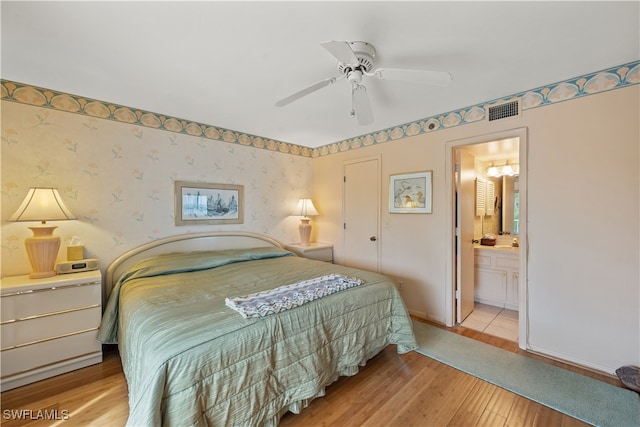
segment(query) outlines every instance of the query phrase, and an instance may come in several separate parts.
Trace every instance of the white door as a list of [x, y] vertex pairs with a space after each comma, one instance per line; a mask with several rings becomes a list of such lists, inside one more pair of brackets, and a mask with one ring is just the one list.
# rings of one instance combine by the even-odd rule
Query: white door
[[474, 164], [474, 156], [463, 149], [456, 149], [456, 193], [457, 197], [456, 222], [456, 322], [460, 323], [473, 311], [474, 305], [474, 249], [473, 245], [474, 229], [474, 215], [475, 193], [474, 179], [475, 175]]
[[370, 271], [379, 272], [379, 215], [380, 185], [379, 158], [370, 158], [346, 163], [344, 165], [343, 210], [344, 214], [343, 221], [343, 257], [339, 263], [350, 266], [365, 269]]

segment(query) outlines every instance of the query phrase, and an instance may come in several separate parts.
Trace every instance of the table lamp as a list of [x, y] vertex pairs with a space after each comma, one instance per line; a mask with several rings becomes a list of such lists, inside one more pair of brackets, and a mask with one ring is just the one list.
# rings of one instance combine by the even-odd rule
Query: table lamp
[[299, 201], [295, 211], [294, 211], [293, 215], [297, 216], [301, 216], [301, 224], [299, 225], [300, 241], [301, 245], [308, 245], [310, 237], [312, 227], [310, 223], [310, 216], [315, 216], [319, 215], [313, 204], [311, 199], [299, 199]]
[[25, 239], [25, 246], [32, 269], [31, 278], [43, 278], [57, 275], [54, 267], [61, 242], [60, 236], [51, 235], [56, 227], [48, 224], [45, 221], [66, 220], [76, 219], [63, 201], [57, 189], [51, 188], [34, 187], [30, 188], [23, 202], [14, 214], [10, 217], [8, 221], [40, 221], [41, 225], [29, 227], [34, 235]]

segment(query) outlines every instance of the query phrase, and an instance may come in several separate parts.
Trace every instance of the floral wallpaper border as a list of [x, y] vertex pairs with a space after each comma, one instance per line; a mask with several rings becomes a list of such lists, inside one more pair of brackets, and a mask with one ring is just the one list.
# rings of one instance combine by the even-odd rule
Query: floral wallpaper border
[[315, 158], [430, 132], [485, 120], [485, 107], [510, 100], [522, 99], [522, 111], [640, 83], [640, 60], [519, 93], [514, 95], [475, 105], [386, 129], [329, 144], [316, 148], [311, 148], [173, 117], [42, 88], [0, 79], [0, 99], [121, 122], [178, 133], [300, 156]]
[[444, 128], [449, 128], [482, 121], [486, 118], [485, 107], [521, 98], [522, 111], [595, 94], [631, 85], [640, 84], [640, 60], [629, 63], [527, 91], [481, 104], [474, 105], [458, 110], [427, 118], [330, 144], [314, 149], [313, 157], [324, 156], [355, 149], [366, 146], [383, 143], [434, 131]]

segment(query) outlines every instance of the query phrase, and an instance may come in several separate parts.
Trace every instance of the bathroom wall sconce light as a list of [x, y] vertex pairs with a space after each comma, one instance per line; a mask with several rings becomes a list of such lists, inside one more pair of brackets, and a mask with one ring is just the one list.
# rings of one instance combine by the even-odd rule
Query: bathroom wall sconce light
[[492, 162], [490, 167], [487, 170], [487, 175], [491, 177], [497, 177], [501, 176], [500, 172], [493, 162]]
[[508, 160], [505, 165], [503, 167], [500, 175], [513, 176], [515, 173], [512, 167], [509, 163]]
[[494, 162], [491, 162], [491, 166], [487, 167], [487, 176], [491, 177], [498, 178], [502, 176], [514, 176], [518, 174], [517, 170], [517, 164], [512, 166], [508, 160], [503, 166], [495, 166]]

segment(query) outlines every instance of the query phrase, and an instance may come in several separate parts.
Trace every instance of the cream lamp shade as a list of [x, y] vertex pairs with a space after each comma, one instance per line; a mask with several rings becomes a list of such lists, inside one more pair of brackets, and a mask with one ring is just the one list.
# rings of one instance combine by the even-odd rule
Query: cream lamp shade
[[313, 204], [312, 199], [299, 199], [297, 206], [293, 214], [295, 216], [301, 216], [301, 222], [299, 226], [300, 240], [301, 245], [308, 245], [310, 237], [312, 227], [310, 223], [310, 216], [315, 216], [319, 215], [319, 214]]
[[51, 235], [57, 226], [48, 225], [45, 221], [68, 220], [75, 219], [75, 217], [64, 203], [57, 189], [53, 188], [34, 187], [30, 188], [24, 200], [15, 213], [10, 217], [9, 221], [25, 222], [30, 221], [41, 221], [40, 226], [27, 227], [33, 231], [33, 236], [25, 239], [25, 245], [32, 270], [29, 278], [42, 278], [56, 275], [54, 267], [61, 241], [60, 237]]

